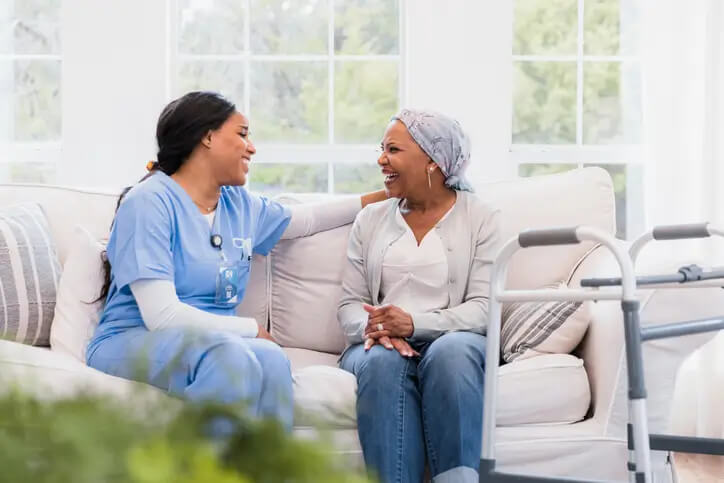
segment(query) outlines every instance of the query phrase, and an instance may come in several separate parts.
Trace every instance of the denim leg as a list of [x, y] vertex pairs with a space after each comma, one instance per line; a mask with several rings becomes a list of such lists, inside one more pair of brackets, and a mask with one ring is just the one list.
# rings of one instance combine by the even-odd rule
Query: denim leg
[[289, 359], [279, 345], [264, 339], [245, 339], [262, 368], [263, 378], [259, 403], [259, 412], [261, 417], [270, 417], [278, 419], [289, 432], [293, 429], [293, 386]]
[[210, 401], [230, 404], [239, 403], [247, 404], [250, 417], [260, 416], [260, 398], [263, 386], [263, 367], [245, 339], [229, 333], [193, 330], [178, 328], [155, 331], [139, 328], [119, 333], [99, 342], [89, 355], [88, 365], [105, 373], [151, 384], [172, 394], [195, 402]]
[[404, 358], [396, 351], [377, 345], [366, 352], [361, 344], [349, 348], [342, 357], [340, 367], [356, 375], [358, 385], [357, 394], [357, 408], [358, 430], [366, 465], [385, 483], [421, 483], [424, 474], [425, 457], [419, 392], [417, 386], [417, 360]]
[[440, 337], [426, 347], [418, 366], [424, 426], [429, 463], [434, 482], [477, 482], [479, 462], [481, 451], [485, 347], [486, 341], [484, 336], [468, 332], [451, 332]]

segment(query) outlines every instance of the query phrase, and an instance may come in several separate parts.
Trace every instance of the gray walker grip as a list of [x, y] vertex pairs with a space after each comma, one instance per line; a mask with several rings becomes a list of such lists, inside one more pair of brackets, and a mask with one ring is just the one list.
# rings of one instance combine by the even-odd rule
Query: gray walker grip
[[559, 228], [535, 230], [525, 230], [518, 235], [518, 241], [520, 246], [524, 248], [536, 246], [567, 245], [581, 243], [576, 233], [577, 227], [566, 227], [564, 228]]
[[711, 236], [708, 227], [709, 223], [699, 223], [695, 224], [689, 224], [675, 225], [659, 226], [654, 228], [652, 234], [654, 240], [673, 240], [682, 239], [705, 238]]

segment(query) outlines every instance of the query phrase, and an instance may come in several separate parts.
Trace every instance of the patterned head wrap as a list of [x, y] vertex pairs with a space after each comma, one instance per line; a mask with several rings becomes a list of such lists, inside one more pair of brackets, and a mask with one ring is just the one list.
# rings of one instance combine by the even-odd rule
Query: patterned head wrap
[[470, 159], [470, 140], [457, 121], [441, 114], [431, 111], [407, 109], [402, 109], [399, 113], [392, 117], [391, 120], [399, 120], [404, 124], [412, 137], [424, 152], [438, 165], [446, 179], [444, 184], [453, 189], [461, 191], [473, 191], [472, 187], [464, 175]]

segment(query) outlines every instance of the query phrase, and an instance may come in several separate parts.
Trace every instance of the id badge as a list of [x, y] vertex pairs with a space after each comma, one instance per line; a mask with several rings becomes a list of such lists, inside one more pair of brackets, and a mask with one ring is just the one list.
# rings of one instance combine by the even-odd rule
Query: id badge
[[221, 262], [218, 267], [216, 283], [216, 288], [215, 303], [219, 304], [234, 305], [239, 303], [239, 289], [243, 275], [243, 263], [240, 261], [232, 261], [230, 262]]

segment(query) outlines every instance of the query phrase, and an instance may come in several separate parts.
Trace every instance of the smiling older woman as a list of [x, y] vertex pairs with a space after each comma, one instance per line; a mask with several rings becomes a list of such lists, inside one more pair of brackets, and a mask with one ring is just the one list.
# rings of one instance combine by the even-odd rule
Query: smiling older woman
[[341, 367], [355, 375], [358, 383], [357, 410], [359, 434], [366, 463], [385, 482], [422, 482], [426, 457], [435, 482], [478, 481], [477, 471], [481, 452], [485, 338], [490, 270], [498, 245], [498, 212], [472, 194], [464, 173], [470, 157], [469, 140], [456, 121], [436, 113], [404, 109], [392, 119], [385, 132], [378, 162], [385, 177], [386, 192], [392, 199], [366, 207], [356, 219], [351, 233], [338, 317], [349, 344], [340, 361]]

